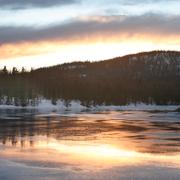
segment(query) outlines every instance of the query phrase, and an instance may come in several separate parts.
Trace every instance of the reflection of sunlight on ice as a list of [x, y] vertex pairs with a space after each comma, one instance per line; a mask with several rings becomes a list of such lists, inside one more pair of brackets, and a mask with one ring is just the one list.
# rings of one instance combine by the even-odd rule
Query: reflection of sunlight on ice
[[[88, 162], [93, 161], [97, 163], [105, 163], [102, 165], [106, 166], [121, 165], [140, 164], [144, 164], [146, 160], [153, 161], [158, 161], [160, 166], [161, 163], [168, 162], [170, 163], [171, 161], [175, 162], [172, 166], [180, 167], [180, 155], [178, 154], [175, 155], [159, 154], [144, 153], [136, 151], [132, 149], [127, 148], [129, 149], [121, 148], [119, 145], [118, 147], [114, 144], [105, 144], [90, 142], [86, 142], [82, 141], [76, 142], [71, 141], [67, 142], [68, 141], [62, 141], [60, 142], [54, 139], [52, 139], [48, 141], [50, 142], [44, 142], [42, 141], [38, 143], [37, 148], [42, 149], [49, 149], [55, 151], [55, 152], [60, 154], [67, 155], [68, 159], [72, 161], [77, 160], [77, 159], [82, 162]], [[104, 162], [107, 160], [108, 163]]]
[[100, 158], [101, 157], [132, 157], [136, 155], [137, 155], [137, 153], [132, 151], [127, 151], [119, 149], [109, 145], [102, 145], [104, 144], [96, 145], [69, 145], [53, 143], [48, 143], [47, 146], [49, 148], [55, 149], [55, 150], [68, 153], [72, 153], [91, 156], [97, 157], [96, 156]]
[[105, 168], [110, 167], [124, 165], [122, 166], [133, 164], [141, 163], [140, 156], [138, 152], [129, 150], [123, 149], [112, 144], [107, 144], [91, 142], [79, 141], [80, 142], [68, 141], [70, 142], [64, 141], [60, 141], [60, 142], [53, 139], [49, 140], [49, 142], [39, 142], [37, 146], [35, 146], [39, 149], [44, 150], [48, 152], [48, 150], [53, 153], [55, 154], [57, 162], [59, 158], [60, 161], [76, 164], [78, 163], [81, 167], [82, 166], [86, 165], [90, 167], [93, 165], [94, 166], [100, 166]]
[[[58, 163], [67, 163], [72, 165], [91, 168], [94, 167], [102, 169], [103, 168], [107, 168], [116, 166], [120, 167], [121, 166], [127, 166], [134, 165], [132, 166], [154, 164], [156, 161], [158, 164], [158, 166], [162, 166], [167, 165], [170, 167], [180, 168], [180, 154], [178, 153], [173, 155], [165, 153], [166, 154], [159, 154], [147, 153], [141, 152], [133, 148], [133, 147], [130, 141], [127, 146], [127, 142], [121, 142], [121, 144], [115, 141], [108, 142], [100, 141], [101, 140], [95, 141], [82, 141], [62, 140], [60, 141], [53, 138], [48, 138], [45, 136], [37, 136], [33, 138], [35, 139], [34, 144], [30, 144], [28, 140], [24, 139], [24, 141], [18, 141], [16, 145], [12, 147], [10, 143], [5, 144], [7, 145], [5, 149], [1, 151], [1, 155], [4, 155], [4, 157], [13, 157], [20, 158], [33, 161], [44, 161]], [[22, 142], [24, 143], [22, 147]], [[31, 155], [33, 151], [33, 156]]]
[[[41, 162], [39, 161], [61, 164], [67, 164], [71, 166], [76, 166], [82, 168], [95, 169], [105, 169], [113, 167], [143, 166], [150, 165], [158, 165], [158, 167], [164, 166], [180, 168], [180, 156], [178, 142], [170, 141], [165, 140], [175, 131], [169, 131], [161, 129], [165, 127], [170, 128], [176, 127], [176, 123], [171, 123], [160, 128], [160, 127], [155, 124], [152, 128], [153, 115], [146, 112], [122, 111], [118, 112], [111, 111], [103, 113], [68, 114], [57, 118], [57, 114], [51, 114], [51, 119], [49, 118], [49, 114], [43, 114], [37, 117], [35, 122], [32, 121], [32, 125], [31, 128], [24, 126], [24, 122], [19, 124], [19, 122], [15, 123], [16, 126], [12, 126], [9, 130], [15, 130], [20, 133], [18, 128], [23, 129], [24, 136], [17, 134], [11, 137], [5, 134], [3, 140], [2, 139], [3, 148], [0, 153], [2, 157], [22, 159], [28, 161]], [[163, 142], [160, 135], [163, 133]], [[9, 129], [9, 124], [7, 124], [7, 132]], [[33, 131], [33, 136], [30, 136], [32, 129]], [[174, 138], [178, 138], [176, 132]], [[161, 120], [158, 116], [158, 122]], [[163, 114], [163, 117], [168, 116]], [[159, 146], [155, 145], [159, 143]]]

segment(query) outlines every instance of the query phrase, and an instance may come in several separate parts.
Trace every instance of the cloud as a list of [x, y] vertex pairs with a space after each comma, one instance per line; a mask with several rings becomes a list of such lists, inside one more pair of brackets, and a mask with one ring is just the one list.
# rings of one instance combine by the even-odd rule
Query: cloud
[[0, 44], [6, 44], [27, 42], [48, 41], [67, 41], [89, 39], [92, 37], [99, 37], [102, 39], [107, 39], [113, 37], [118, 39], [118, 37], [125, 35], [129, 38], [135, 36], [141, 35], [148, 36], [158, 36], [166, 38], [172, 36], [180, 36], [180, 16], [167, 16], [151, 14], [145, 14], [147, 15], [135, 16], [116, 16], [108, 17], [104, 16], [82, 17], [65, 24], [63, 24], [41, 28], [27, 27], [12, 27], [10, 26], [0, 27]]
[[[89, 3], [93, 4], [92, 3], [91, 1], [85, 2], [88, 0], [0, 0], [0, 7], [4, 9], [19, 9], [36, 8], [44, 8], [53, 6], [66, 5], [73, 4], [81, 2], [84, 4], [87, 4], [87, 8]], [[125, 5], [129, 5], [131, 6], [141, 4], [159, 3], [175, 2], [179, 2], [179, 0], [127, 0], [113, 0], [115, 1], [109, 0], [99, 0], [100, 4], [110, 4]], [[97, 3], [96, 1], [95, 5]]]
[[73, 4], [78, 2], [78, 0], [0, 0], [0, 6], [1, 8], [10, 9], [18, 9], [35, 8], [41, 8], [53, 6], [64, 5]]
[[156, 3], [160, 3], [175, 2], [179, 2], [179, 0], [127, 0], [129, 1], [125, 0], [117, 0], [117, 3], [121, 3], [125, 5], [130, 5], [145, 4]]

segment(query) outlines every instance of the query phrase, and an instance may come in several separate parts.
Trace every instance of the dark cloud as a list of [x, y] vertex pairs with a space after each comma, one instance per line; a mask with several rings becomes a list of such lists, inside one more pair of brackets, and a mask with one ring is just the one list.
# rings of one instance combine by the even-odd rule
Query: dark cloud
[[[3, 9], [18, 9], [35, 8], [41, 8], [55, 6], [62, 5], [75, 4], [73, 3], [83, 2], [85, 5], [86, 1], [87, 0], [0, 0], [0, 8]], [[179, 0], [116, 0], [112, 1], [108, 0], [98, 0], [101, 2], [105, 4], [109, 4], [109, 3], [113, 4], [126, 5], [130, 5], [145, 4], [163, 2], [163, 3], [174, 2], [179, 2]], [[88, 8], [88, 3], [87, 6]], [[92, 2], [93, 4], [93, 1]]]
[[[16, 10], [20, 9], [39, 8], [44, 8], [48, 7], [64, 5], [68, 5], [78, 3], [82, 3], [86, 4], [86, 0], [0, 0], [0, 9], [5, 9]], [[158, 2], [166, 3], [179, 2], [179, 0], [116, 0], [112, 1], [108, 0], [99, 0], [101, 3], [106, 4], [107, 4], [107, 8], [109, 3], [110, 4], [125, 5], [135, 6], [139, 4], [148, 5], [146, 4], [155, 3], [160, 3]], [[90, 4], [87, 4], [87, 8], [89, 5]], [[93, 2], [92, 3], [93, 5]]]
[[31, 8], [35, 8], [40, 7], [40, 8], [53, 6], [62, 5], [73, 4], [78, 2], [78, 0], [0, 0], [0, 6], [1, 8], [12, 9], [20, 9]]
[[145, 14], [147, 15], [135, 16], [128, 17], [126, 16], [100, 17], [85, 18], [82, 20], [75, 20], [66, 24], [53, 26], [44, 28], [22, 27], [0, 27], [0, 44], [16, 43], [23, 42], [31, 42], [47, 40], [59, 40], [66, 41], [74, 39], [80, 40], [84, 38], [89, 38], [93, 36], [101, 36], [104, 38], [118, 35], [125, 34], [129, 36], [138, 35], [153, 35], [169, 37], [168, 36], [180, 35], [180, 16], [166, 16], [150, 14]]
[[[30, 8], [34, 8], [41, 7], [39, 8], [61, 5], [73, 4], [79, 2], [83, 1], [82, 2], [86, 3], [86, 0], [0, 0], [0, 6], [1, 8], [12, 9], [21, 9]], [[130, 5], [143, 4], [154, 3], [161, 2], [168, 3], [166, 2], [171, 2], [175, 1], [177, 2], [180, 0], [127, 0], [114, 0], [111, 4], [116, 3], [124, 5]], [[105, 0], [101, 2], [107, 3], [106, 2], [106, 0]], [[109, 0], [107, 0], [108, 3], [109, 3]]]

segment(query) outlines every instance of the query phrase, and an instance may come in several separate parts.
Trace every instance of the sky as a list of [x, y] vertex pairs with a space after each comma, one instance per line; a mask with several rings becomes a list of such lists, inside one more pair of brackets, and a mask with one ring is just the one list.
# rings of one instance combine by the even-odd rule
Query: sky
[[24, 67], [27, 69], [54, 65], [66, 62], [79, 61], [94, 61], [101, 60], [138, 52], [156, 50], [180, 50], [180, 0], [98, 0], [94, 1], [90, 0], [0, 0], [0, 68], [6, 65], [10, 69], [15, 66], [20, 69]]

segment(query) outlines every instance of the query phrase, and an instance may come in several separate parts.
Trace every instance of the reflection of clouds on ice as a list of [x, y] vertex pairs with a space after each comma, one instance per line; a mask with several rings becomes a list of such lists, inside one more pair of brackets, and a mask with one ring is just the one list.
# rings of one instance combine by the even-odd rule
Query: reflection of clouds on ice
[[48, 167], [43, 167], [43, 162], [38, 167], [36, 163], [31, 163], [31, 165], [25, 165], [23, 161], [17, 163], [12, 161], [0, 159], [0, 179], [5, 180], [62, 180], [93, 180], [91, 179], [98, 180], [107, 180], [111, 179], [116, 180], [120, 180], [118, 179], [124, 180], [135, 179], [142, 180], [146, 179], [147, 180], [157, 179], [162, 180], [168, 180], [172, 179], [175, 180], [179, 180], [180, 174], [180, 173], [179, 169], [175, 168], [162, 167], [158, 167], [158, 165], [133, 166], [125, 167], [116, 167], [99, 171], [95, 169], [90, 171], [86, 171], [73, 167], [65, 169], [63, 168], [57, 168], [59, 169]]

